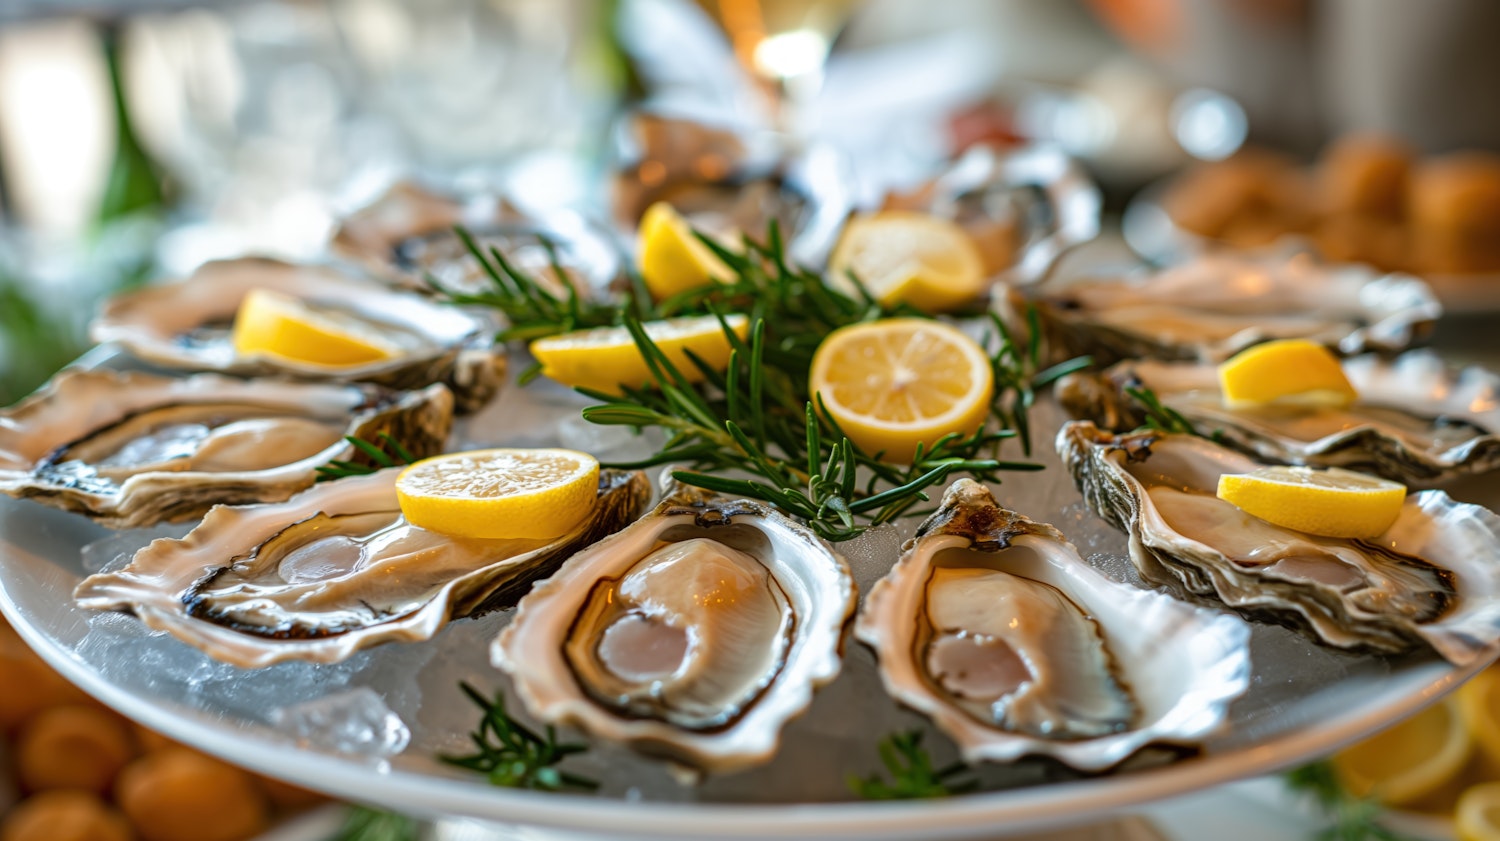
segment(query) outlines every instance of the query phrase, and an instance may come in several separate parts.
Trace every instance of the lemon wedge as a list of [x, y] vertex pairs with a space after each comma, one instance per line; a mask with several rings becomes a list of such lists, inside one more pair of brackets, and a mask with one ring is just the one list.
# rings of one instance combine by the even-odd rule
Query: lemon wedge
[[981, 296], [989, 287], [980, 250], [963, 228], [951, 221], [919, 212], [890, 210], [855, 217], [847, 223], [829, 261], [828, 276], [830, 284], [850, 295], [857, 291], [848, 276], [852, 272], [878, 302], [888, 306], [905, 303], [929, 313], [950, 311]]
[[586, 453], [563, 449], [493, 449], [448, 454], [422, 460], [405, 469], [397, 478], [396, 487], [401, 512], [412, 525], [456, 537], [483, 539], [552, 539], [568, 533], [593, 511], [597, 498], [599, 463]]
[[715, 254], [697, 238], [688, 222], [668, 202], [656, 202], [647, 209], [640, 223], [640, 270], [647, 289], [655, 299], [661, 300], [682, 292], [717, 282], [729, 282], [734, 276], [732, 270]]
[[246, 295], [238, 309], [232, 330], [232, 344], [237, 354], [244, 356], [264, 355], [300, 363], [329, 367], [350, 367], [383, 361], [397, 355], [401, 349], [376, 332], [367, 323], [331, 312], [316, 309], [297, 298], [268, 289], [253, 289]]
[[1500, 778], [1500, 664], [1484, 670], [1460, 688], [1457, 693], [1458, 704], [1468, 730], [1473, 737], [1482, 756], [1484, 770], [1496, 778]]
[[1293, 530], [1324, 536], [1350, 538], [1373, 538], [1385, 532], [1398, 518], [1405, 500], [1406, 487], [1398, 483], [1339, 468], [1318, 469], [1305, 467], [1272, 466], [1261, 468], [1246, 474], [1224, 474], [1219, 477], [1217, 496], [1256, 517]]
[[[575, 332], [536, 340], [530, 344], [531, 353], [543, 366], [543, 374], [566, 385], [618, 393], [621, 386], [642, 387], [654, 381], [648, 366], [626, 327], [608, 327]], [[720, 370], [728, 366], [732, 345], [721, 324], [714, 315], [668, 319], [642, 323], [645, 332], [669, 360], [691, 381], [700, 381], [704, 376], [686, 355], [689, 350], [710, 366]], [[746, 315], [725, 316], [725, 322], [737, 337], [743, 339], [748, 335], [749, 323]]]
[[912, 459], [920, 443], [930, 445], [948, 433], [970, 434], [978, 430], [989, 416], [994, 383], [990, 359], [975, 341], [951, 326], [920, 318], [897, 318], [844, 327], [828, 335], [815, 351], [809, 383], [828, 415], [861, 450], [873, 454], [883, 452], [883, 460], [904, 464]]
[[1323, 345], [1303, 339], [1289, 339], [1268, 342], [1246, 349], [1220, 365], [1218, 371], [1224, 404], [1232, 409], [1280, 402], [1313, 406], [1344, 407], [1357, 399], [1357, 393], [1345, 374], [1338, 359]]
[[1346, 789], [1356, 797], [1375, 797], [1387, 805], [1400, 806], [1412, 803], [1438, 790], [1461, 773], [1472, 752], [1472, 746], [1455, 701], [1449, 697], [1406, 720], [1334, 755], [1331, 761]]

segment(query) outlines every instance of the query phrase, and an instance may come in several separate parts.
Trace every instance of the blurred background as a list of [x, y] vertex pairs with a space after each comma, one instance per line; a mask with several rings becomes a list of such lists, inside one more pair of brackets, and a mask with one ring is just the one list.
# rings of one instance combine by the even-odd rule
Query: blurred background
[[1291, 235], [1311, 242], [1328, 256], [1436, 277], [1467, 276], [1500, 291], [1500, 49], [1500, 3], [1480, 0], [789, 0], [5, 0], [0, 3], [0, 407], [17, 401], [87, 347], [83, 329], [102, 296], [154, 278], [183, 275], [205, 260], [250, 253], [312, 260], [323, 256], [338, 220], [406, 178], [449, 193], [498, 195], [533, 213], [563, 207], [601, 215], [611, 170], [621, 159], [621, 116], [636, 105], [836, 154], [838, 173], [862, 204], [919, 182], [972, 143], [1050, 142], [1081, 161], [1104, 190], [1107, 234], [1090, 252], [1099, 261], [1163, 260], [1195, 238], [1258, 247]]

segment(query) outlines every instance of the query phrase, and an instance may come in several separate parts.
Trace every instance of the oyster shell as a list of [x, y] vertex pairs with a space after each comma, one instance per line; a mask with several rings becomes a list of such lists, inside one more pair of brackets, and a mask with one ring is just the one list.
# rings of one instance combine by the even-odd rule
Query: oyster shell
[[247, 381], [206, 374], [177, 379], [136, 372], [65, 371], [37, 393], [0, 414], [0, 492], [83, 513], [110, 527], [125, 528], [197, 518], [215, 504], [279, 501], [315, 483], [316, 468], [337, 460], [364, 462], [365, 457], [343, 438], [347, 435], [373, 441], [386, 432], [420, 458], [441, 452], [452, 422], [452, 397], [441, 384], [416, 392], [398, 392], [372, 385]]
[[1471, 663], [1500, 639], [1500, 517], [1479, 506], [1455, 502], [1444, 493], [1432, 490], [1410, 494], [1396, 523], [1376, 540], [1356, 540], [1322, 537], [1292, 531], [1252, 517], [1214, 495], [1220, 474], [1246, 473], [1263, 465], [1251, 458], [1197, 436], [1152, 432], [1112, 435], [1085, 421], [1066, 424], [1057, 437], [1057, 449], [1091, 509], [1128, 534], [1130, 558], [1144, 580], [1198, 603], [1229, 606], [1247, 618], [1285, 625], [1336, 648], [1394, 653], [1429, 647], [1457, 665]]
[[491, 281], [453, 228], [464, 225], [481, 249], [498, 248], [512, 265], [563, 292], [563, 278], [558, 278], [551, 263], [554, 255], [568, 282], [584, 294], [605, 287], [619, 270], [618, 251], [603, 234], [574, 213], [558, 211], [536, 220], [505, 201], [490, 197], [478, 197], [462, 202], [404, 181], [391, 188], [385, 195], [345, 219], [332, 240], [333, 251], [379, 277], [417, 291], [431, 292], [433, 279], [445, 290], [468, 293], [490, 291]]
[[796, 158], [786, 158], [780, 144], [756, 142], [771, 139], [769, 135], [745, 136], [727, 128], [649, 113], [638, 113], [622, 123], [615, 140], [619, 162], [613, 181], [612, 205], [615, 222], [623, 231], [634, 232], [648, 207], [661, 200], [671, 203], [694, 227], [710, 235], [730, 237], [736, 247], [742, 234], [761, 241], [773, 219], [786, 238], [789, 255], [798, 263], [822, 265], [852, 205], [841, 170], [844, 162], [829, 148], [815, 145]]
[[1071, 415], [1115, 431], [1128, 431], [1144, 424], [1144, 414], [1124, 389], [1143, 386], [1152, 390], [1164, 405], [1186, 417], [1200, 433], [1259, 459], [1282, 464], [1343, 467], [1375, 473], [1409, 485], [1428, 485], [1500, 468], [1500, 377], [1475, 366], [1453, 375], [1434, 352], [1411, 351], [1393, 360], [1370, 354], [1343, 360], [1344, 371], [1360, 396], [1349, 408], [1278, 406], [1227, 409], [1223, 404], [1215, 365], [1144, 360], [1123, 362], [1102, 374], [1075, 374], [1058, 383], [1058, 398]]
[[867, 595], [856, 625], [856, 636], [876, 651], [883, 683], [894, 699], [928, 716], [957, 743], [967, 761], [1010, 761], [1027, 754], [1048, 755], [1081, 770], [1103, 771], [1151, 743], [1192, 744], [1221, 726], [1231, 701], [1249, 688], [1249, 626], [1233, 617], [1190, 606], [1165, 595], [1109, 580], [1086, 564], [1057, 530], [1000, 507], [985, 486], [964, 478], [950, 486], [938, 511], [923, 523], [894, 568]]
[[1140, 277], [1076, 281], [1044, 292], [1035, 303], [1051, 355], [1058, 360], [1088, 353], [1101, 366], [1133, 358], [1219, 362], [1253, 344], [1279, 338], [1305, 338], [1323, 343], [1347, 356], [1366, 351], [1400, 351], [1427, 334], [1443, 310], [1429, 288], [1418, 278], [1400, 274], [1381, 275], [1366, 267], [1321, 264], [1306, 255], [1251, 257], [1213, 253]]
[[808, 707], [815, 689], [838, 675], [843, 631], [854, 609], [855, 588], [846, 562], [806, 528], [760, 503], [678, 489], [634, 525], [578, 554], [523, 599], [514, 620], [492, 646], [492, 662], [511, 676], [530, 714], [547, 723], [578, 726], [594, 736], [674, 761], [696, 772], [723, 773], [763, 763], [773, 758], [782, 725]]
[[[497, 393], [506, 374], [504, 348], [493, 343], [495, 325], [487, 318], [410, 293], [380, 287], [328, 267], [296, 265], [257, 257], [206, 263], [187, 280], [145, 288], [111, 299], [91, 326], [91, 337], [98, 342], [116, 342], [139, 359], [167, 369], [224, 373], [242, 376], [278, 376], [317, 381], [370, 382], [397, 389], [421, 388], [437, 381], [449, 386], [461, 411], [475, 411]], [[229, 330], [243, 297], [255, 288], [272, 289], [368, 322], [405, 351], [395, 358], [359, 366], [333, 368], [268, 357], [240, 357], [233, 348]]]
[[996, 280], [1026, 284], [1044, 279], [1063, 252], [1098, 236], [1101, 194], [1081, 168], [1059, 149], [1043, 145], [1004, 148], [979, 144], [967, 150], [936, 178], [911, 193], [887, 197], [885, 207], [920, 211], [955, 220], [969, 233], [983, 255], [986, 273]]
[[409, 525], [401, 515], [395, 489], [400, 467], [319, 485], [281, 504], [215, 507], [194, 530], [180, 540], [157, 540], [136, 554], [123, 570], [90, 576], [77, 587], [74, 597], [86, 609], [133, 611], [150, 627], [164, 631], [222, 661], [250, 669], [294, 659], [330, 664], [381, 642], [428, 640], [451, 620], [511, 606], [531, 582], [552, 572], [568, 556], [638, 517], [649, 496], [649, 485], [640, 472], [602, 471], [596, 509], [573, 532], [551, 541], [456, 539]]

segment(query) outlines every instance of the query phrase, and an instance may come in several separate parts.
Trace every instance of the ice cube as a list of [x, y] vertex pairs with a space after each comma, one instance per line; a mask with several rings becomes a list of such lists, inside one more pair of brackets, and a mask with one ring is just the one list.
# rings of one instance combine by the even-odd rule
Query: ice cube
[[271, 724], [279, 730], [293, 737], [302, 745], [330, 752], [368, 759], [383, 760], [401, 753], [410, 742], [411, 734], [406, 724], [387, 705], [380, 695], [367, 687], [358, 687], [312, 700], [276, 709], [271, 713]]

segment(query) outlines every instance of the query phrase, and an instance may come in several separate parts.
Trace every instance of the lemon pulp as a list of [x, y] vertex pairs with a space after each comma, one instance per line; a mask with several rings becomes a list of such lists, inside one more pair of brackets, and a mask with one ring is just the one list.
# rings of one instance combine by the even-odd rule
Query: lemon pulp
[[980, 251], [965, 230], [952, 221], [918, 212], [889, 210], [856, 217], [848, 222], [829, 261], [828, 282], [850, 295], [856, 291], [848, 276], [851, 272], [879, 302], [887, 306], [904, 303], [933, 314], [952, 310], [981, 296], [988, 287]]
[[575, 450], [555, 449], [494, 449], [447, 454], [419, 461], [405, 469], [397, 478], [396, 489], [401, 512], [412, 525], [453, 536], [480, 539], [552, 539], [568, 533], [593, 511], [597, 498], [599, 464], [592, 456]]
[[994, 386], [990, 359], [976, 342], [951, 326], [921, 318], [887, 319], [841, 328], [827, 336], [814, 354], [809, 385], [828, 415], [861, 450], [892, 462], [910, 462], [920, 443], [930, 446], [948, 433], [967, 435], [980, 429], [989, 415]]

